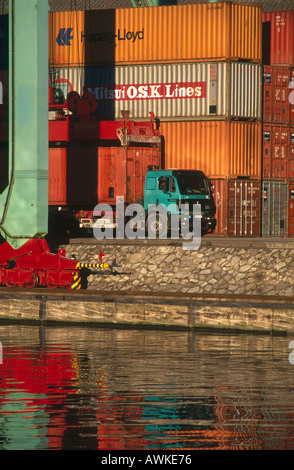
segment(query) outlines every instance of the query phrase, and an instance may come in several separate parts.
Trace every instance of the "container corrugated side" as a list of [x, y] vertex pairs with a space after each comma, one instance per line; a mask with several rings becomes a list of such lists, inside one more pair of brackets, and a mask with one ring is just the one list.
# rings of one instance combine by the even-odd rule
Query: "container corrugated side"
[[227, 233], [229, 237], [254, 237], [261, 235], [261, 203], [260, 199], [261, 193], [261, 181], [235, 180], [228, 180], [228, 216]]
[[270, 44], [270, 65], [294, 65], [294, 11], [272, 11], [262, 13], [262, 22], [270, 22], [270, 37], [264, 37], [263, 40]]
[[290, 179], [288, 185], [288, 236], [290, 237], [294, 237], [294, 179]]
[[263, 71], [263, 121], [277, 123], [289, 123], [294, 122], [294, 98], [290, 96], [291, 93], [294, 87], [294, 70], [292, 67], [274, 66], [264, 66]]
[[288, 227], [288, 182], [277, 180], [271, 180], [269, 181], [262, 181], [262, 192], [261, 196], [262, 204], [262, 236], [283, 236], [287, 235]]
[[61, 206], [67, 205], [67, 180], [66, 176], [67, 160], [67, 148], [49, 148], [48, 157], [48, 202], [49, 206], [63, 205]]
[[179, 5], [141, 8], [129, 8], [125, 9], [61, 12], [49, 12], [49, 64], [56, 66], [77, 65], [96, 66], [100, 64], [118, 64], [178, 62], [224, 60], [247, 60], [258, 62], [262, 61], [261, 48], [261, 32], [262, 26], [260, 6], [236, 5], [228, 3]]
[[216, 206], [216, 229], [211, 236], [245, 237], [260, 236], [261, 217], [260, 208], [260, 186], [261, 184], [259, 180], [219, 179], [210, 179], [213, 185], [212, 190]]
[[91, 91], [98, 103], [95, 115], [100, 119], [120, 119], [122, 110], [129, 110], [131, 118], [146, 119], [151, 111], [160, 119], [171, 120], [195, 119], [240, 118], [257, 120], [262, 118], [262, 93], [261, 82], [262, 66], [258, 64], [215, 62], [200, 62], [196, 63], [183, 63], [104, 67], [88, 67], [50, 68], [51, 83], [61, 88], [66, 96], [69, 91], [75, 90], [81, 95], [86, 91]]
[[211, 178], [222, 178], [243, 176], [261, 179], [262, 141], [262, 123], [255, 123], [227, 121], [187, 121], [183, 122], [161, 122], [160, 131], [164, 138], [165, 160], [165, 168], [200, 169]]
[[263, 178], [276, 180], [281, 179], [286, 179], [290, 177], [291, 165], [291, 160], [290, 156], [291, 148], [290, 144], [291, 134], [290, 128], [286, 125], [263, 123]]

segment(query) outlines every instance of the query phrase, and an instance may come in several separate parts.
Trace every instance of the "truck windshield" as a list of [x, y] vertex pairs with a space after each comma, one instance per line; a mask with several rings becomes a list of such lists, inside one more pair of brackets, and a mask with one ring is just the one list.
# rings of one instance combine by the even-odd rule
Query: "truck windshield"
[[200, 194], [205, 195], [209, 195], [209, 184], [207, 179], [200, 176], [190, 175], [182, 175], [177, 178], [177, 179], [179, 187], [180, 193], [186, 195]]

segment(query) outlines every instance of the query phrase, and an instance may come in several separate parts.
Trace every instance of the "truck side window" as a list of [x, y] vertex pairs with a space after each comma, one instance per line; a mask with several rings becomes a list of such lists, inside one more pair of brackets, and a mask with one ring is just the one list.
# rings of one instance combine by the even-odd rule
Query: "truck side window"
[[160, 190], [166, 193], [167, 192], [175, 192], [175, 183], [174, 178], [170, 177], [160, 177], [159, 180], [159, 190]]

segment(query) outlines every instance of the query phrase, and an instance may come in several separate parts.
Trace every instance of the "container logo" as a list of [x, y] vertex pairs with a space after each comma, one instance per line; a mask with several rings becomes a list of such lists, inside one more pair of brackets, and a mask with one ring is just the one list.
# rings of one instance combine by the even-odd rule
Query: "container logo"
[[85, 41], [95, 43], [107, 42], [108, 43], [114, 43], [116, 39], [119, 41], [129, 41], [133, 43], [138, 40], [144, 40], [144, 27], [142, 30], [130, 31], [118, 29], [117, 33], [111, 32], [95, 32], [81, 31], [81, 42]]
[[57, 42], [59, 46], [70, 46], [71, 44], [70, 40], [73, 40], [73, 36], [71, 34], [73, 30], [73, 28], [61, 28], [59, 31], [59, 33], [56, 39], [56, 43]]
[[123, 101], [155, 99], [178, 99], [201, 98], [206, 98], [206, 82], [184, 82], [180, 83], [150, 84], [117, 85], [111, 86], [85, 87], [84, 91], [88, 91], [92, 93], [97, 101], [107, 101], [112, 100], [119, 101]]

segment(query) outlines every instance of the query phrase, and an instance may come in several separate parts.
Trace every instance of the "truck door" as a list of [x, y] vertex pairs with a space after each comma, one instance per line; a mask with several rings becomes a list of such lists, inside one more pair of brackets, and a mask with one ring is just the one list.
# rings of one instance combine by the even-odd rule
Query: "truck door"
[[170, 206], [172, 210], [172, 212], [176, 212], [177, 207], [178, 196], [176, 191], [176, 187], [174, 178], [171, 176], [162, 176], [159, 178], [158, 187], [158, 200], [157, 204], [161, 204], [165, 206], [166, 207]]

